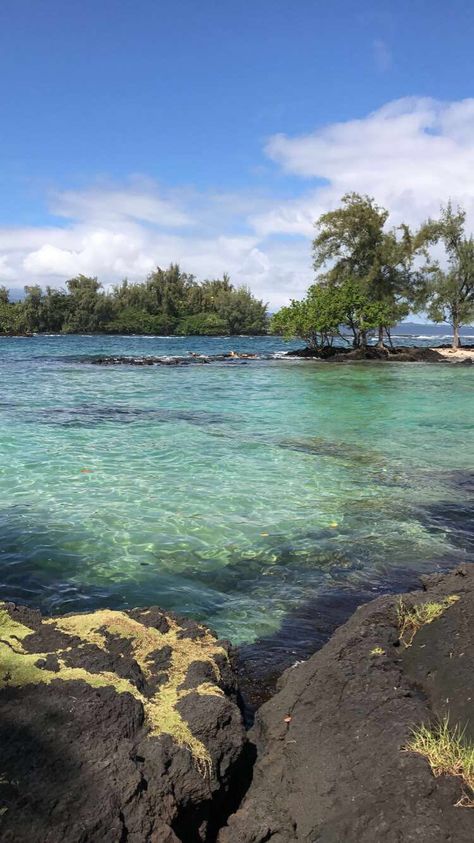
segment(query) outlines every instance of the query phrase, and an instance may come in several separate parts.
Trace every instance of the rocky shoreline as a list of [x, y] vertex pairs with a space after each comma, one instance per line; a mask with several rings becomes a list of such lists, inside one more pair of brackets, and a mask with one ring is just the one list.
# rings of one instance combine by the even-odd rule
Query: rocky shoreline
[[425, 756], [408, 749], [415, 728], [449, 722], [450, 730], [460, 727], [465, 744], [474, 744], [474, 565], [465, 565], [452, 572], [422, 578], [421, 589], [402, 595], [382, 596], [359, 607], [318, 652], [285, 671], [272, 698], [258, 709], [254, 726], [247, 734], [243, 725], [239, 692], [228, 646], [201, 625], [155, 608], [123, 612], [107, 610], [44, 619], [37, 611], [4, 603], [0, 605], [0, 838], [7, 843], [86, 843], [128, 841], [135, 843], [331, 843], [441, 843], [468, 843], [474, 839], [474, 812], [469, 809], [474, 793], [458, 769], [439, 775]]
[[[430, 347], [410, 347], [380, 348], [373, 346], [363, 349], [356, 349], [333, 346], [319, 351], [308, 348], [299, 349], [286, 352], [283, 357], [289, 359], [301, 359], [332, 363], [344, 363], [374, 361], [379, 362], [410, 362], [472, 364], [474, 360], [474, 346], [467, 346], [454, 351], [450, 346]], [[190, 353], [184, 356], [122, 355], [96, 355], [78, 358], [78, 362], [101, 366], [178, 366], [203, 365], [215, 363], [245, 363], [256, 360], [274, 360], [281, 359], [272, 354], [261, 354], [230, 351], [212, 355]]]
[[[257, 754], [252, 783], [240, 807], [219, 835], [219, 843], [382, 843], [442, 843], [467, 843], [474, 839], [474, 812], [461, 805], [472, 804], [472, 792], [460, 775], [434, 775], [427, 759], [407, 749], [414, 730], [422, 724], [433, 727], [447, 717], [453, 732], [458, 725], [471, 748], [474, 741], [474, 670], [473, 657], [474, 565], [466, 565], [448, 574], [423, 577], [423, 589], [403, 595], [382, 597], [360, 607], [317, 654], [283, 673], [275, 696], [258, 710], [253, 735]], [[423, 622], [410, 626], [416, 612]], [[430, 607], [423, 616], [420, 606]]]
[[345, 363], [363, 361], [396, 362], [455, 363], [472, 364], [474, 360], [474, 346], [470, 345], [461, 347], [455, 350], [449, 345], [436, 346], [438, 347], [404, 346], [391, 347], [385, 346], [381, 348], [374, 346], [356, 349], [332, 346], [319, 351], [308, 347], [288, 352], [286, 356], [336, 363]]
[[237, 700], [237, 690], [228, 657], [228, 646], [200, 625], [154, 608], [123, 612], [105, 610], [50, 619], [41, 617], [38, 611], [3, 603], [0, 607], [0, 832], [1, 843], [92, 843], [125, 841], [163, 843], [211, 841], [230, 810], [236, 808], [249, 780], [251, 746], [246, 737]]

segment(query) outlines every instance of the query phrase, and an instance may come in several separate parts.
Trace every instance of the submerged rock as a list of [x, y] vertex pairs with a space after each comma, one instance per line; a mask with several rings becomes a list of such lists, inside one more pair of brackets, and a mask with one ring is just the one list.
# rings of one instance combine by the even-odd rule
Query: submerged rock
[[184, 366], [194, 364], [208, 364], [214, 362], [231, 362], [244, 361], [258, 359], [271, 359], [271, 355], [264, 355], [248, 353], [238, 353], [233, 351], [210, 355], [204, 355], [191, 352], [186, 356], [125, 356], [121, 355], [113, 356], [103, 356], [105, 355], [82, 357], [78, 358], [79, 362], [88, 363], [95, 365], [109, 366], [114, 365], [145, 366], [161, 365], [170, 366]]
[[462, 806], [472, 800], [474, 793], [457, 775], [434, 775], [426, 757], [406, 750], [415, 729], [423, 724], [432, 727], [449, 716], [449, 729], [466, 729], [464, 739], [474, 743], [474, 566], [465, 566], [454, 573], [426, 578], [424, 590], [399, 597], [382, 597], [359, 608], [322, 649], [305, 662], [287, 670], [280, 681], [278, 693], [258, 711], [255, 730], [257, 757], [252, 784], [241, 806], [218, 836], [219, 843], [402, 843], [471, 843], [474, 838], [474, 812]]
[[45, 619], [36, 611], [4, 603], [0, 605], [0, 836], [2, 843], [55, 843], [62, 840], [74, 843], [131, 841], [161, 843], [195, 843], [212, 838], [229, 809], [235, 809], [246, 782], [246, 741], [226, 645], [201, 625], [155, 609], [122, 612], [109, 610]]

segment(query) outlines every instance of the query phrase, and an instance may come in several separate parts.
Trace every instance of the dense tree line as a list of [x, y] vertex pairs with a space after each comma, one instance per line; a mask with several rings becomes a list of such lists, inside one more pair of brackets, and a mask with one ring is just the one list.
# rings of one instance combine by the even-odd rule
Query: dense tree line
[[474, 239], [465, 235], [465, 211], [450, 204], [442, 208], [439, 220], [428, 220], [415, 232], [404, 224], [396, 228], [386, 228], [389, 212], [378, 206], [372, 198], [353, 193], [343, 196], [341, 207], [322, 215], [316, 223], [316, 236], [313, 242], [314, 265], [317, 275], [303, 300], [294, 300], [272, 317], [271, 330], [290, 338], [299, 337], [316, 350], [332, 344], [336, 337], [351, 337], [353, 347], [365, 347], [370, 336], [376, 335], [381, 347], [386, 339], [390, 342], [390, 329], [409, 314], [425, 311], [434, 322], [448, 322], [452, 327], [454, 349], [460, 345], [460, 327], [474, 319]]
[[178, 265], [171, 265], [166, 271], [158, 268], [142, 283], [130, 283], [126, 280], [109, 290], [105, 291], [97, 278], [80, 275], [66, 282], [66, 290], [60, 290], [48, 287], [44, 290], [38, 285], [26, 286], [23, 300], [11, 303], [7, 288], [0, 287], [0, 332], [7, 333], [29, 332], [173, 334], [188, 335], [263, 334], [267, 329], [267, 305], [256, 299], [246, 287], [235, 287], [226, 274], [220, 279], [198, 283], [193, 275], [181, 271]]
[[[344, 196], [340, 207], [324, 214], [317, 220], [313, 251], [316, 280], [302, 300], [294, 300], [271, 319], [271, 330], [288, 338], [302, 338], [310, 348], [319, 349], [332, 344], [337, 337], [351, 341], [355, 348], [366, 346], [370, 338], [375, 335], [380, 346], [390, 339], [390, 329], [411, 313], [426, 312], [434, 322], [448, 322], [453, 328], [453, 348], [460, 344], [460, 328], [474, 319], [474, 238], [465, 234], [465, 211], [450, 204], [442, 208], [439, 220], [428, 220], [414, 232], [406, 224], [388, 228], [389, 213], [369, 197], [352, 192]], [[10, 302], [7, 288], [0, 286], [0, 333], [35, 332], [208, 335], [263, 334], [268, 330], [267, 306], [244, 287], [235, 287], [225, 273], [221, 279], [198, 282], [193, 275], [181, 271], [177, 264], [165, 270], [158, 268], [141, 283], [123, 282], [107, 291], [96, 278], [80, 275], [67, 281], [65, 290], [35, 285], [25, 287], [25, 298], [19, 302]]]

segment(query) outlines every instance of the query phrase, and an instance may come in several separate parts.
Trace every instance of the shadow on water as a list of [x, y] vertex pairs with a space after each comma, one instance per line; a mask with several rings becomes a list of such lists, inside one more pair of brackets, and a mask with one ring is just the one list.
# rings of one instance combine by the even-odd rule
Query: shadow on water
[[260, 603], [264, 596], [269, 606], [285, 601], [291, 606], [301, 601], [304, 590], [317, 588], [321, 581], [328, 576], [341, 578], [360, 568], [360, 561], [345, 556], [343, 550], [324, 548], [324, 542], [332, 538], [331, 529], [316, 530], [296, 536], [293, 542], [275, 538], [275, 544], [265, 542], [253, 558], [247, 558], [237, 551], [224, 565], [216, 565], [215, 558], [206, 559], [192, 551], [186, 554], [178, 548], [174, 557], [167, 554], [165, 562], [157, 548], [156, 561], [135, 561], [128, 569], [113, 557], [113, 548], [102, 558], [98, 549], [92, 559], [88, 552], [98, 544], [84, 526], [79, 528], [57, 519], [48, 520], [47, 515], [26, 505], [17, 505], [0, 511], [0, 599], [32, 606], [48, 614], [72, 611], [90, 611], [100, 607], [119, 608], [156, 603], [165, 609], [189, 613], [204, 622], [212, 616], [217, 620], [235, 600]]
[[[336, 547], [331, 529], [311, 531], [286, 541], [280, 535], [272, 548], [271, 537], [265, 541], [265, 547], [252, 558], [246, 558], [239, 552], [222, 567], [190, 554], [189, 565], [184, 565], [181, 556], [175, 571], [168, 555], [165, 571], [157, 553], [157, 564], [139, 563], [127, 573], [117, 569], [117, 581], [100, 575], [100, 559], [88, 560], [78, 548], [93, 545], [93, 537], [82, 534], [69, 541], [67, 524], [49, 523], [41, 514], [26, 506], [13, 506], [0, 512], [0, 598], [37, 607], [47, 613], [88, 610], [106, 606], [115, 609], [156, 603], [164, 608], [188, 613], [202, 621], [211, 618], [217, 624], [235, 606], [260, 607], [283, 618], [279, 629], [237, 649], [237, 662], [248, 713], [270, 695], [281, 672], [296, 661], [307, 658], [325, 643], [336, 627], [346, 620], [358, 605], [380, 594], [407, 590], [417, 586], [419, 574], [448, 568], [474, 559], [474, 523], [472, 517], [474, 498], [474, 471], [444, 473], [441, 478], [447, 492], [440, 500], [417, 506], [411, 513], [427, 533], [440, 534], [442, 553], [422, 559], [410, 553], [410, 536], [401, 535], [397, 556], [385, 559], [383, 542], [373, 537], [362, 547], [348, 531]], [[104, 560], [104, 568], [114, 560]]]
[[323, 592], [291, 609], [276, 632], [247, 645], [243, 645], [236, 650], [236, 660], [247, 722], [251, 724], [256, 708], [274, 693], [277, 680], [283, 671], [296, 662], [306, 659], [323, 646], [337, 628], [348, 619], [358, 606], [381, 595], [412, 590], [420, 586], [419, 575], [448, 570], [460, 563], [474, 563], [474, 472], [468, 470], [451, 472], [442, 479], [453, 489], [453, 497], [417, 507], [416, 514], [419, 522], [428, 532], [437, 533], [452, 547], [452, 553], [447, 552], [444, 558], [428, 559], [422, 564], [418, 562], [415, 567], [392, 566], [354, 574], [349, 563], [345, 576], [337, 578]]
[[335, 441], [319, 436], [314, 436], [310, 437], [306, 437], [286, 439], [280, 440], [277, 444], [281, 448], [316, 456], [332, 457], [339, 459], [348, 460], [358, 465], [375, 465], [387, 462], [382, 454], [373, 450], [365, 449], [361, 446], [342, 441]]
[[34, 409], [29, 413], [22, 410], [24, 420], [34, 423], [38, 423], [68, 428], [93, 428], [99, 425], [110, 424], [131, 424], [166, 423], [182, 421], [195, 425], [206, 427], [210, 425], [235, 423], [237, 417], [209, 411], [163, 408], [157, 409], [87, 403], [69, 407], [51, 407]]
[[84, 587], [74, 581], [78, 574], [87, 567], [88, 561], [82, 554], [72, 549], [63, 526], [57, 522], [51, 523], [27, 505], [16, 505], [0, 511], [0, 600], [18, 603], [38, 608], [47, 613], [87, 609], [90, 603], [99, 603], [110, 599], [109, 590], [100, 586]]
[[92, 611], [98, 608], [124, 609], [139, 606], [157, 604], [166, 610], [186, 612], [184, 605], [191, 604], [195, 608], [192, 614], [202, 620], [227, 599], [215, 589], [200, 583], [187, 573], [183, 575], [163, 570], [149, 562], [138, 562], [130, 569], [124, 572], [111, 555], [101, 559], [99, 555], [93, 557], [78, 549], [82, 546], [89, 548], [96, 546], [95, 538], [83, 528], [72, 536], [70, 525], [56, 521], [48, 522], [46, 516], [27, 506], [20, 505], [0, 510], [0, 601], [8, 601], [40, 609], [43, 613], [53, 615], [67, 612]]
[[419, 508], [417, 514], [420, 521], [429, 532], [442, 535], [446, 539], [455, 547], [466, 553], [466, 561], [471, 561], [474, 550], [474, 470], [459, 470], [448, 473], [444, 479], [447, 486], [452, 488], [453, 495]]
[[453, 563], [447, 560], [436, 565], [428, 562], [415, 570], [408, 568], [388, 568], [384, 571], [362, 574], [357, 581], [339, 581], [317, 596], [302, 603], [288, 613], [277, 631], [250, 644], [245, 644], [235, 649], [234, 661], [238, 674], [246, 725], [252, 725], [256, 709], [273, 695], [278, 680], [284, 670], [310, 657], [324, 645], [339, 626], [346, 622], [359, 606], [383, 595], [404, 592], [420, 588], [420, 575], [448, 570], [453, 567]]

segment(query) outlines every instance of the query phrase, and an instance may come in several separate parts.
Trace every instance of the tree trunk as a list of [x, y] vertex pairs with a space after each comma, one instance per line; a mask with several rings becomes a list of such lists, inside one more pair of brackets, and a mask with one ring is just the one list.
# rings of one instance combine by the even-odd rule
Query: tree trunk
[[384, 327], [381, 325], [379, 325], [378, 330], [378, 340], [377, 347], [380, 348], [384, 348]]
[[349, 319], [348, 323], [353, 335], [353, 339], [352, 346], [354, 349], [358, 348], [360, 343], [359, 336], [358, 332], [354, 324], [353, 320]]
[[360, 332], [359, 347], [362, 347], [364, 350], [367, 349], [367, 333], [365, 330], [361, 330]]
[[453, 337], [452, 348], [455, 350], [459, 348], [460, 346], [460, 330], [459, 332], [460, 327], [459, 323], [456, 319], [453, 324]]

